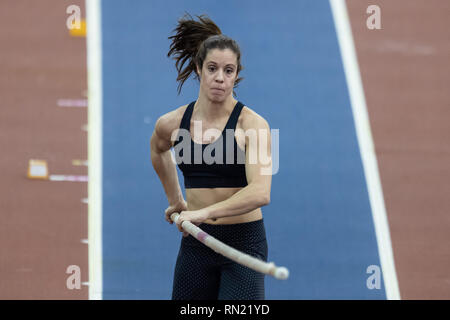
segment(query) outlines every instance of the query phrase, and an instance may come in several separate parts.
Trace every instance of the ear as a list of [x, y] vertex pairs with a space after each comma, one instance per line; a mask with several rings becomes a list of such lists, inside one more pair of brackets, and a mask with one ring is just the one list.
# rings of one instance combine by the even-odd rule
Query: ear
[[200, 79], [201, 73], [201, 71], [199, 67], [198, 66], [197, 64], [196, 66], [197, 75]]

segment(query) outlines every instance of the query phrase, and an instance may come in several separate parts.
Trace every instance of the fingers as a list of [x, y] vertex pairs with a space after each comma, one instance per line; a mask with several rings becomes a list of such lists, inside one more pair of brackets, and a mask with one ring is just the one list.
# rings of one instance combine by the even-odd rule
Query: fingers
[[165, 220], [170, 223], [171, 222], [170, 220], [170, 216], [169, 209], [168, 207], [165, 211]]
[[178, 219], [176, 224], [178, 229], [179, 229], [180, 232], [184, 232], [182, 228], [182, 226], [183, 220], [181, 216], [178, 218]]
[[182, 210], [179, 214], [178, 219], [176, 221], [176, 225], [179, 231], [182, 232], [183, 232], [183, 236], [186, 237], [190, 234], [189, 233], [183, 230], [182, 225], [184, 221], [190, 221], [190, 219], [184, 216], [183, 212]]
[[183, 237], [188, 237], [190, 234], [186, 231], [183, 230], [182, 225], [184, 221], [190, 221], [188, 220], [184, 220], [182, 216], [181, 215], [182, 214], [181, 212], [179, 217], [177, 220], [176, 225], [179, 230], [179, 231], [183, 233]]
[[172, 210], [174, 209], [170, 207], [165, 210], [165, 220], [171, 224], [173, 224], [173, 222], [171, 218], [171, 215], [176, 212], [178, 211], [174, 210]]
[[170, 217], [171, 214], [170, 213], [166, 213], [165, 216], [165, 220], [171, 224], [173, 223], [173, 222]]

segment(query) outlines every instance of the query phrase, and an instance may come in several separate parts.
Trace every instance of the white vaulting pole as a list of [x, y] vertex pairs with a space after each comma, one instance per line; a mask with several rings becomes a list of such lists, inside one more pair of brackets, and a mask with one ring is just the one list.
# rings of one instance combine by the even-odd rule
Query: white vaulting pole
[[[272, 262], [268, 263], [249, 255], [239, 251], [225, 244], [203, 231], [198, 227], [188, 221], [184, 221], [181, 226], [183, 230], [187, 232], [195, 238], [218, 253], [238, 263], [258, 272], [272, 276], [280, 280], [286, 280], [289, 275], [288, 269], [284, 267], [278, 267]], [[171, 220], [177, 223], [179, 216], [178, 212], [171, 215]]]

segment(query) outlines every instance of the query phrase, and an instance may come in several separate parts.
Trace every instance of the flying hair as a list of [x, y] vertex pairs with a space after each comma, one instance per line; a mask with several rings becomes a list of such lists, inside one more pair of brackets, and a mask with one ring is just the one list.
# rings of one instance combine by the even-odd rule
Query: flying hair
[[[237, 60], [237, 75], [243, 69], [241, 62], [241, 53], [240, 48], [236, 41], [223, 34], [220, 28], [206, 15], [197, 15], [198, 22], [188, 13], [184, 13], [186, 14], [178, 20], [177, 26], [173, 31], [175, 34], [167, 38], [173, 41], [172, 42], [167, 56], [176, 60], [175, 66], [178, 72], [177, 81], [179, 82], [178, 87], [178, 94], [180, 94], [182, 86], [192, 73], [194, 73], [194, 79], [199, 79], [196, 66], [198, 65], [200, 70], [202, 70], [203, 63], [209, 51], [213, 49], [230, 49], [236, 54]], [[238, 77], [235, 81], [234, 88], [236, 88], [239, 83], [243, 78]]]

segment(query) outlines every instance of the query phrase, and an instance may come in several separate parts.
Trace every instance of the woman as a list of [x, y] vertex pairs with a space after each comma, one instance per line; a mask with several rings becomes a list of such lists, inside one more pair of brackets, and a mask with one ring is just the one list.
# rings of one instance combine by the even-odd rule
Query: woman
[[[165, 212], [165, 219], [171, 224], [170, 215], [175, 212], [181, 213], [176, 227], [182, 232], [181, 223], [189, 220], [217, 239], [243, 252], [267, 261], [267, 245], [261, 207], [270, 203], [271, 174], [264, 173], [271, 168], [270, 139], [270, 128], [265, 119], [233, 97], [233, 90], [242, 79], [237, 77], [242, 69], [240, 49], [236, 42], [223, 34], [213, 21], [204, 15], [198, 16], [198, 21], [187, 15], [178, 21], [175, 35], [168, 38], [172, 40], [168, 56], [174, 56], [178, 73], [178, 94], [184, 82], [192, 73], [201, 82], [197, 100], [165, 114], [157, 120], [151, 140], [151, 157], [153, 166], [163, 185], [169, 204]], [[184, 232], [174, 273], [172, 299], [192, 300], [197, 299], [265, 299], [264, 275], [234, 262], [218, 254]], [[177, 162], [184, 176], [186, 195], [185, 202], [179, 183], [176, 168], [170, 150], [173, 146], [176, 151]], [[215, 162], [205, 161], [205, 153], [215, 158]], [[266, 161], [258, 161], [262, 151], [266, 154]], [[200, 149], [201, 159], [196, 158]], [[188, 134], [180, 135], [181, 130]], [[180, 162], [180, 156], [185, 160]]]

